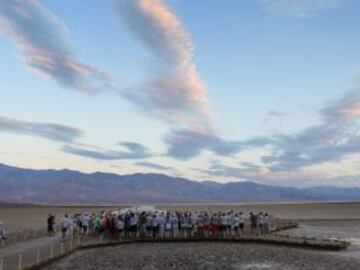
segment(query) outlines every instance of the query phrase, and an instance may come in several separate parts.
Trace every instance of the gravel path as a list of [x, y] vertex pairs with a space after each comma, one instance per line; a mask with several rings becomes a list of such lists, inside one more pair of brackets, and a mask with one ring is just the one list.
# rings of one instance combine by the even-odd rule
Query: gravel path
[[228, 269], [251, 270], [326, 270], [330, 269], [337, 270], [360, 270], [360, 260], [329, 255], [317, 251], [267, 245], [230, 243], [145, 243], [141, 244], [133, 244], [80, 251], [50, 266], [43, 268], [45, 270], [62, 270], [66, 269], [91, 270], [104, 269], [108, 270], [117, 269], [138, 269], [147, 270], [154, 269], [158, 270], [181, 269]]

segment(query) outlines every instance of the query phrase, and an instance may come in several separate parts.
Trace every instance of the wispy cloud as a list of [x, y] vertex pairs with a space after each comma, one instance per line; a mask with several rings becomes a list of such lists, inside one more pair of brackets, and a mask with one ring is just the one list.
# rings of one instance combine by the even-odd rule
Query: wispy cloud
[[338, 122], [347, 121], [352, 121], [360, 118], [360, 90], [358, 86], [357, 89], [352, 90], [347, 93], [340, 99], [329, 104], [320, 111], [324, 117], [326, 121], [330, 122], [334, 121]]
[[216, 178], [221, 177], [225, 177], [237, 180], [241, 179], [261, 183], [288, 186], [296, 186], [301, 187], [319, 185], [357, 186], [358, 184], [354, 181], [359, 179], [360, 175], [358, 174], [338, 176], [334, 177], [326, 172], [321, 173], [317, 172], [297, 171], [290, 170], [288, 171], [276, 171], [276, 172], [265, 170], [255, 165], [253, 169], [245, 166], [230, 166], [219, 163], [211, 164], [208, 169], [196, 170]]
[[360, 136], [357, 131], [357, 128], [351, 125], [333, 125], [333, 126], [324, 124], [319, 126], [314, 126], [307, 129], [296, 135], [278, 136], [276, 143], [273, 143], [274, 151], [271, 155], [262, 157], [262, 159], [265, 164], [269, 165], [271, 170], [291, 170], [337, 160], [339, 161], [349, 154], [360, 153]]
[[101, 149], [97, 147], [78, 144], [70, 144], [63, 146], [62, 150], [67, 153], [94, 159], [103, 160], [121, 160], [142, 159], [151, 157], [152, 155], [144, 145], [132, 142], [120, 142], [118, 146], [125, 148], [125, 151], [111, 150], [107, 150]]
[[211, 114], [206, 94], [206, 89], [204, 84], [198, 74], [197, 69], [193, 61], [193, 44], [187, 32], [181, 22], [171, 10], [160, 0], [116, 0], [116, 6], [119, 14], [122, 20], [129, 28], [131, 32], [153, 55], [158, 65], [159, 69], [151, 75], [149, 79], [137, 85], [128, 95], [131, 100], [147, 111], [182, 126], [200, 129], [209, 129], [209, 118]]
[[23, 121], [11, 118], [4, 117], [0, 116], [0, 132], [11, 132], [11, 133], [28, 135], [40, 137], [55, 141], [66, 142], [72, 142], [77, 139], [83, 135], [83, 131], [76, 128], [64, 125], [55, 124], [51, 123], [43, 123]]
[[142, 167], [144, 167], [158, 170], [163, 171], [173, 171], [174, 169], [173, 167], [161, 165], [153, 162], [145, 161], [140, 161], [135, 163], [135, 165]]
[[79, 62], [71, 52], [68, 45], [65, 25], [36, 0], [0, 0], [0, 30], [5, 36], [9, 37], [20, 50], [22, 54], [23, 61], [30, 69], [36, 73], [52, 80], [65, 87], [89, 93], [95, 92], [101, 88], [110, 88], [110, 82], [106, 73], [99, 69], [89, 65]]
[[321, 12], [326, 10], [330, 10], [338, 7], [345, 3], [348, 0], [258, 0], [263, 4], [265, 8], [268, 12], [280, 14], [297, 17], [305, 17], [314, 16]]
[[191, 158], [195, 157], [201, 154], [204, 150], [210, 151], [218, 155], [225, 156], [229, 156], [242, 150], [242, 144], [237, 141], [232, 141], [226, 140], [216, 135], [209, 133], [205, 133], [192, 131], [183, 129], [185, 130], [176, 130], [168, 134], [164, 139], [164, 141], [168, 148], [166, 155], [178, 159], [183, 160], [187, 160]]
[[[321, 109], [320, 112], [323, 117], [323, 123], [308, 127], [297, 133], [293, 134], [278, 134], [270, 136], [244, 140], [235, 140], [231, 141], [211, 133], [204, 133], [185, 130], [174, 130], [163, 139], [168, 148], [166, 155], [181, 160], [187, 160], [197, 156], [206, 150], [220, 156], [236, 157], [237, 154], [245, 150], [250, 150], [256, 148], [266, 148], [271, 149], [271, 153], [262, 157], [263, 166], [273, 172], [283, 172], [296, 171], [302, 168], [334, 161], [341, 161], [346, 157], [353, 154], [360, 153], [360, 127], [358, 121], [360, 115], [357, 115], [357, 102], [356, 93], [353, 92], [348, 94], [344, 98]], [[242, 166], [233, 170], [227, 170], [233, 172], [238, 172], [247, 173], [247, 169]], [[350, 96], [355, 97], [352, 101]]]
[[287, 115], [286, 113], [275, 110], [268, 110], [266, 114], [267, 114], [268, 117], [282, 117]]

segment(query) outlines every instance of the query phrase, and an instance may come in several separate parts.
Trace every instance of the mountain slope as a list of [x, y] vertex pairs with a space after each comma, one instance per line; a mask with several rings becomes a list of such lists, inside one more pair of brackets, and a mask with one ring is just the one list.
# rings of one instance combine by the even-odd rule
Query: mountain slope
[[170, 177], [162, 174], [143, 174], [121, 175], [97, 172], [89, 174], [68, 170], [35, 170], [13, 167], [0, 164], [0, 201], [48, 204], [107, 204], [130, 203], [188, 203], [263, 201], [323, 201], [336, 200], [351, 201], [360, 200], [360, 188], [317, 187], [302, 189], [264, 185], [251, 182], [240, 182], [223, 184], [209, 181], [203, 182], [192, 181], [187, 179]]

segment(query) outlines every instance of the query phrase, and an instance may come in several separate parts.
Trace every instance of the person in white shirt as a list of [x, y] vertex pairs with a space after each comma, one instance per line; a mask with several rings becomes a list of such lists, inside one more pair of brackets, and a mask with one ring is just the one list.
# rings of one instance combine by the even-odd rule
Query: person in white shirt
[[193, 236], [196, 234], [197, 234], [198, 230], [198, 218], [199, 220], [198, 212], [196, 211], [192, 213], [191, 213], [190, 217], [191, 223], [191, 231], [190, 235]]
[[265, 213], [264, 218], [264, 229], [265, 233], [270, 233], [270, 221], [268, 213]]
[[225, 237], [227, 229], [228, 223], [228, 219], [225, 213], [223, 213], [220, 217], [220, 227], [222, 235], [222, 237]]
[[264, 217], [262, 212], [261, 211], [258, 215], [258, 220], [257, 218], [258, 224], [258, 226], [260, 230], [260, 234], [263, 234], [264, 232]]
[[87, 234], [89, 227], [90, 229], [91, 217], [86, 213], [82, 218], [82, 223], [83, 233], [86, 234]]
[[159, 218], [158, 216], [159, 222], [159, 235], [162, 239], [165, 235], [165, 217], [163, 213], [160, 213]]
[[233, 217], [232, 223], [232, 227], [234, 232], [237, 237], [239, 234], [240, 219], [238, 214], [235, 214]]
[[155, 213], [152, 218], [152, 225], [153, 237], [158, 237], [159, 231], [159, 219], [157, 215]]
[[177, 215], [174, 213], [173, 213], [170, 218], [170, 220], [172, 231], [172, 235], [173, 237], [177, 237], [179, 232], [179, 221]]
[[131, 213], [130, 220], [129, 219], [130, 226], [130, 230], [132, 237], [136, 237], [137, 233], [137, 229], [138, 221], [137, 215], [135, 213]]
[[165, 237], [170, 237], [171, 235], [172, 228], [171, 219], [171, 215], [170, 217], [169, 213], [165, 219]]
[[61, 219], [60, 223], [62, 234], [62, 239], [65, 239], [67, 232], [70, 228], [71, 224], [71, 220], [69, 218], [67, 214], [66, 213], [62, 219]]
[[117, 218], [116, 225], [115, 224], [117, 231], [119, 235], [119, 238], [122, 238], [124, 235], [124, 224], [123, 217], [120, 216]]

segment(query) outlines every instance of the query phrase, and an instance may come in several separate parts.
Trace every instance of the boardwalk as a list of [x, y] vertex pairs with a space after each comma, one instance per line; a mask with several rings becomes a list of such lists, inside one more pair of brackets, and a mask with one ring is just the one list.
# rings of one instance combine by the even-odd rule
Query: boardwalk
[[[0, 255], [3, 265], [0, 265], [0, 270], [21, 269], [38, 269], [40, 265], [46, 264], [80, 249], [94, 248], [99, 247], [113, 245], [123, 245], [129, 243], [160, 242], [207, 242], [211, 241], [239, 243], [255, 243], [284, 245], [309, 248], [313, 248], [327, 250], [339, 250], [346, 249], [350, 243], [343, 241], [300, 237], [296, 238], [273, 234], [269, 234], [256, 236], [247, 234], [243, 236], [209, 237], [200, 236], [186, 237], [167, 237], [161, 238], [145, 237], [126, 238], [120, 239], [104, 235], [83, 237], [79, 236], [71, 240], [61, 241], [59, 234], [53, 237], [43, 237], [25, 242], [12, 245], [0, 249]], [[278, 231], [282, 229], [288, 229], [297, 226], [297, 223], [287, 221], [278, 224], [274, 231]]]

